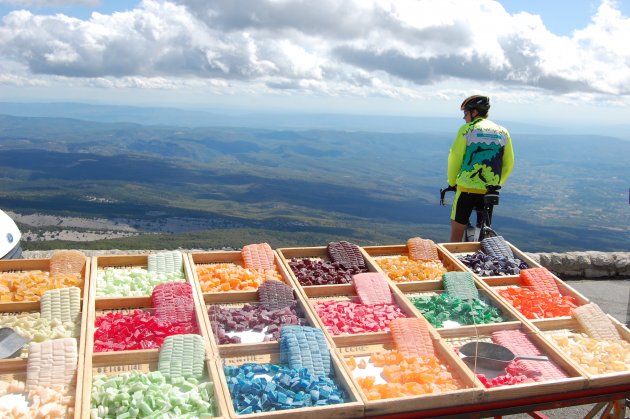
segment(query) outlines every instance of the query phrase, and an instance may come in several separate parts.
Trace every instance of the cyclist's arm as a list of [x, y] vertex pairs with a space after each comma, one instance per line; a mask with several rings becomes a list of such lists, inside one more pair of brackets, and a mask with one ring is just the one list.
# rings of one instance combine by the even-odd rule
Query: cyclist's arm
[[456, 185], [457, 177], [461, 169], [466, 149], [466, 141], [460, 129], [453, 143], [449, 152], [448, 161], [447, 177], [449, 186], [453, 186]]
[[500, 180], [499, 184], [503, 185], [504, 183], [510, 175], [513, 169], [515, 160], [511, 138], [509, 136], [504, 149], [502, 168]]

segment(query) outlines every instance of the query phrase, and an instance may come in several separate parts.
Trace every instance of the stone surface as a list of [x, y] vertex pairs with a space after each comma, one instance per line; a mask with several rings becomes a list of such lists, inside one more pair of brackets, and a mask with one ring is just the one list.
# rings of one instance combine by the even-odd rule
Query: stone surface
[[552, 253], [526, 253], [527, 256], [561, 277], [600, 278], [626, 278], [630, 277], [630, 252], [611, 252], [589, 251], [582, 251], [580, 252]]

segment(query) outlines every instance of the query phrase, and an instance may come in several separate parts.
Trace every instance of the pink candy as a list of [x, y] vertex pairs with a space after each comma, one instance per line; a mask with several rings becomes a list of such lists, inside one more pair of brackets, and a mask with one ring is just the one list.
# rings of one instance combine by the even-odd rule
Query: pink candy
[[328, 300], [316, 302], [314, 305], [315, 310], [329, 332], [334, 335], [374, 332], [388, 332], [390, 321], [397, 318], [406, 316], [397, 305], [383, 304], [366, 305], [348, 301], [342, 301]]

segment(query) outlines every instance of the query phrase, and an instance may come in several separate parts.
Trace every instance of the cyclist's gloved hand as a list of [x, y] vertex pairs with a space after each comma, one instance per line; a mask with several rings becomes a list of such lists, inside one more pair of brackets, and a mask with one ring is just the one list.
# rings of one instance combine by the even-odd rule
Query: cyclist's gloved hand
[[441, 206], [445, 206], [444, 197], [445, 197], [445, 193], [449, 191], [456, 191], [456, 185], [449, 185], [448, 187], [444, 189], [440, 189], [440, 204]]

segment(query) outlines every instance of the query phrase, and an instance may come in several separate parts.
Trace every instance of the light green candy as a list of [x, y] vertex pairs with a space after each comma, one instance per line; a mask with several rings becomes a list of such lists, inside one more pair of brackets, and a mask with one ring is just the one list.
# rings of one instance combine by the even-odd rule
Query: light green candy
[[129, 418], [144, 417], [167, 418], [180, 418], [206, 416], [213, 413], [214, 407], [214, 384], [210, 382], [199, 383], [195, 380], [180, 379], [178, 385], [172, 385], [158, 370], [147, 374], [136, 371], [111, 377], [103, 376], [97, 376], [93, 379], [90, 414], [93, 419], [106, 418]]
[[147, 296], [151, 294], [155, 286], [161, 283], [168, 282], [185, 282], [183, 272], [162, 273], [160, 272], [150, 272], [143, 268], [111, 268], [101, 269], [97, 272], [96, 291], [96, 296]]

